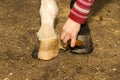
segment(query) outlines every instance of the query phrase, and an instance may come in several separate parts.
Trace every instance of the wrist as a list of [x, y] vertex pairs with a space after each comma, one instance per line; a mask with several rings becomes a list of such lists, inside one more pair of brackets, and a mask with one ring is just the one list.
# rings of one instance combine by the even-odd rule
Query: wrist
[[81, 24], [75, 21], [70, 18], [68, 18], [68, 22], [69, 20], [70, 22], [75, 24], [81, 26]]

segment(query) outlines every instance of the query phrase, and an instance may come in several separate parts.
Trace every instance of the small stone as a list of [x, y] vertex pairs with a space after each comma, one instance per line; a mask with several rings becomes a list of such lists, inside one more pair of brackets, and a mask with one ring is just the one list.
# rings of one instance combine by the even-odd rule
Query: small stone
[[102, 48], [98, 48], [100, 50], [104, 50]]
[[25, 80], [29, 80], [27, 77]]
[[112, 71], [110, 70], [109, 70], [110, 72]]
[[9, 78], [5, 78], [4, 80], [11, 80]]
[[33, 26], [31, 29], [32, 30], [34, 30]]
[[13, 73], [9, 73], [10, 76], [14, 74]]
[[27, 49], [30, 49], [28, 46]]
[[117, 30], [114, 31], [117, 33], [119, 33], [119, 31]]
[[115, 49], [117, 46], [118, 45], [114, 45]]
[[65, 66], [61, 66], [64, 68], [65, 68]]
[[98, 41], [100, 40], [95, 40]]
[[114, 68], [113, 71], [116, 71], [118, 69]]
[[114, 31], [114, 29], [111, 29], [111, 31]]

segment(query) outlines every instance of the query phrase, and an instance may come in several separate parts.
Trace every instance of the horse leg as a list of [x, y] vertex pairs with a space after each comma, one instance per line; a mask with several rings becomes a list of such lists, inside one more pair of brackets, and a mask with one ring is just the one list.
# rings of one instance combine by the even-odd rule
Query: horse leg
[[54, 21], [58, 12], [58, 8], [56, 3], [55, 0], [41, 0], [40, 12], [41, 20], [41, 27], [37, 34], [38, 38], [39, 38], [40, 44], [38, 56], [39, 59], [45, 60], [49, 60], [57, 56], [59, 51], [59, 47], [58, 40], [56, 34], [54, 30]]

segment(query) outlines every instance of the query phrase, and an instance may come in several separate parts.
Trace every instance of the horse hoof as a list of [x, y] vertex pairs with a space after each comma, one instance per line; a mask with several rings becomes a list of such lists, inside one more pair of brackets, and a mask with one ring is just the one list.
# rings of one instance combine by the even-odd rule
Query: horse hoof
[[73, 49], [72, 47], [70, 51], [73, 53], [82, 54], [87, 54], [92, 52], [93, 50], [93, 45], [92, 41], [91, 36], [80, 36], [80, 34], [78, 39], [82, 41], [83, 43], [84, 41], [84, 45], [80, 45], [79, 47], [79, 45], [74, 47]]
[[35, 46], [35, 48], [32, 53], [32, 57], [35, 59], [49, 60], [57, 56], [59, 52], [59, 46], [58, 39], [56, 38], [52, 38], [48, 39], [40, 40], [41, 41], [38, 40]]
[[44, 60], [49, 60], [57, 56], [59, 52], [59, 46], [58, 39], [56, 38], [49, 38], [51, 39], [47, 39], [41, 40], [40, 48], [39, 49], [38, 58]]
[[72, 54], [73, 53], [77, 53], [80, 54], [84, 53], [88, 54], [86, 53], [91, 53], [93, 50], [93, 45], [91, 36], [90, 31], [90, 29], [87, 23], [86, 24], [82, 24], [81, 27], [80, 32], [78, 34], [78, 38], [77, 39], [82, 41], [84, 44], [80, 46], [79, 45], [71, 49]]

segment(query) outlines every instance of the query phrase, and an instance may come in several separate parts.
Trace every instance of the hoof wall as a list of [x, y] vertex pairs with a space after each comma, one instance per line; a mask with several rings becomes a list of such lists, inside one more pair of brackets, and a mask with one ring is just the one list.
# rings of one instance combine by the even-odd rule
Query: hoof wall
[[59, 51], [59, 46], [58, 39], [56, 38], [51, 38], [49, 39], [40, 40], [39, 42], [39, 39], [35, 46], [35, 48], [32, 53], [32, 57], [35, 59], [48, 60], [50, 60], [58, 55]]
[[39, 49], [38, 58], [44, 60], [49, 60], [57, 56], [59, 52], [59, 46], [58, 39], [56, 38], [50, 38], [52, 39], [47, 39], [41, 40], [40, 48]]

